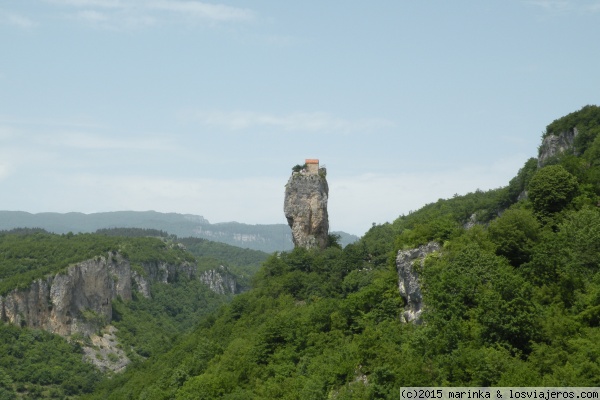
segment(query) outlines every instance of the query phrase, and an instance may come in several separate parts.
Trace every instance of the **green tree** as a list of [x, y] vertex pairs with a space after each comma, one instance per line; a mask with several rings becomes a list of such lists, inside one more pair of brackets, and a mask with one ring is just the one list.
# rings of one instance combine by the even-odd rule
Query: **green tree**
[[0, 399], [2, 400], [17, 399], [13, 389], [13, 381], [9, 375], [2, 369], [0, 367]]
[[532, 178], [529, 184], [528, 193], [533, 205], [534, 212], [542, 219], [562, 210], [573, 199], [577, 192], [578, 186], [577, 179], [564, 168], [560, 165], [551, 165], [540, 169]]
[[578, 264], [591, 270], [596, 272], [600, 259], [600, 213], [597, 208], [585, 207], [583, 209], [568, 214], [563, 224], [561, 224], [559, 236], [562, 237], [566, 248], [570, 250], [572, 255], [572, 259]]
[[536, 242], [539, 234], [539, 225], [537, 220], [529, 210], [519, 209], [509, 209], [499, 218], [493, 221], [489, 227], [489, 237], [497, 245], [496, 254], [506, 257], [513, 266], [517, 267], [530, 259], [532, 249]]
[[299, 164], [295, 165], [292, 169], [293, 172], [299, 172], [307, 168], [307, 164], [306, 163], [302, 165]]
[[343, 247], [339, 244], [341, 236], [338, 234], [328, 234], [327, 247], [336, 247], [336, 248], [340, 249]]
[[516, 202], [520, 195], [527, 187], [532, 177], [537, 170], [537, 158], [530, 158], [518, 172], [517, 176], [510, 180], [508, 187], [508, 200], [510, 204]]
[[595, 136], [595, 138], [586, 150], [583, 156], [592, 166], [596, 166], [600, 165], [600, 126], [592, 131]]

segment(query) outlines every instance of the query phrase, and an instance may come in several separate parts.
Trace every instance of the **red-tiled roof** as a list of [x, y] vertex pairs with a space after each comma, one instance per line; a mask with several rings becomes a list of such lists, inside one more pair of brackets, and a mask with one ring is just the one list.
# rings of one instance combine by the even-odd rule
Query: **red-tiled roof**
[[306, 159], [305, 162], [307, 164], [319, 164], [319, 160], [317, 159]]

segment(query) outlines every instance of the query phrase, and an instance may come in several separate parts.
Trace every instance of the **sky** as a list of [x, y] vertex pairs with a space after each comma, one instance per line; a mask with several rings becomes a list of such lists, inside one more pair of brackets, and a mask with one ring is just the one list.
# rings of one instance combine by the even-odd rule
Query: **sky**
[[328, 168], [330, 229], [362, 236], [374, 223], [390, 222], [437, 199], [505, 186], [529, 157], [536, 157], [542, 134], [550, 122], [589, 104], [600, 104], [600, 0], [430, 0], [329, 1], [61, 0], [0, 0], [0, 210], [52, 212], [158, 211], [202, 215], [212, 223], [234, 221], [250, 224], [286, 223], [283, 211], [284, 190], [293, 166], [315, 157]]

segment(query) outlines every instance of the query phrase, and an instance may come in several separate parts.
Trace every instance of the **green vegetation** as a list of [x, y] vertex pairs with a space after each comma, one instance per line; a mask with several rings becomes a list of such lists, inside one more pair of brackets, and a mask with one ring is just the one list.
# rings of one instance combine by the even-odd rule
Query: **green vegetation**
[[213, 268], [223, 264], [235, 275], [240, 290], [244, 290], [250, 287], [250, 282], [251, 278], [256, 272], [269, 255], [259, 250], [244, 249], [222, 243], [212, 242], [205, 239], [195, 238], [181, 238], [176, 242], [183, 244], [189, 252], [202, 261], [202, 264]]
[[4, 295], [9, 291], [16, 288], [26, 288], [33, 280], [41, 278], [49, 274], [57, 273], [74, 263], [100, 256], [106, 256], [108, 253], [119, 249], [119, 241], [113, 238], [103, 237], [89, 234], [77, 235], [69, 234], [57, 235], [40, 232], [36, 232], [32, 234], [24, 233], [5, 233], [0, 234], [0, 295]]
[[[102, 257], [113, 258], [119, 253], [129, 259], [133, 267], [144, 270], [143, 265], [154, 265], [162, 263], [195, 265], [198, 271], [228, 265], [248, 274], [243, 279], [247, 282], [258, 268], [260, 261], [266, 259], [267, 254], [199, 239], [183, 239], [194, 251], [190, 252], [175, 237], [160, 231], [144, 229], [118, 229], [104, 230], [98, 234], [59, 235], [51, 234], [39, 229], [19, 229], [0, 233], [0, 285], [4, 294], [15, 288], [26, 288], [35, 279], [64, 271], [68, 266], [80, 261]], [[83, 363], [82, 345], [91, 346], [90, 338], [77, 333], [70, 338], [71, 344], [59, 337], [42, 331], [22, 329], [0, 322], [0, 399], [20, 397], [33, 398], [75, 398], [92, 391], [100, 380], [100, 373], [89, 364]], [[201, 318], [213, 312], [231, 299], [231, 295], [218, 295], [197, 279], [188, 279], [182, 274], [171, 274], [168, 284], [156, 282], [151, 284], [151, 300], [134, 291], [132, 301], [114, 300], [113, 307], [112, 324], [117, 327], [119, 344], [134, 364], [142, 364], [145, 359], [162, 354], [170, 349], [180, 336], [190, 331]], [[91, 309], [84, 309], [81, 315], [82, 319], [99, 327], [106, 324], [105, 318]], [[115, 360], [116, 354], [109, 354], [107, 358]]]
[[295, 165], [292, 169], [293, 172], [299, 172], [306, 169], [307, 168], [307, 164], [306, 163], [302, 165], [299, 164]]
[[[589, 136], [581, 153], [560, 155], [539, 170], [535, 159], [529, 159], [507, 187], [440, 200], [383, 225], [374, 225], [360, 241], [342, 248], [333, 234], [325, 250], [296, 249], [268, 256], [252, 279], [252, 288], [219, 307], [222, 298], [201, 293], [197, 282], [183, 279], [153, 286], [153, 300], [137, 297], [131, 302], [115, 302], [115, 323], [133, 363], [124, 373], [102, 380], [91, 393], [87, 385], [77, 387], [83, 398], [97, 399], [396, 399], [400, 386], [600, 386], [600, 135], [594, 134], [600, 123], [593, 118], [599, 107], [588, 106], [549, 125], [551, 131], [577, 129]], [[404, 324], [399, 320], [405, 304], [399, 294], [395, 252], [432, 241], [442, 243], [442, 250], [427, 257], [421, 274], [425, 306], [422, 325]], [[117, 246], [138, 261], [170, 256], [185, 261], [189, 256], [172, 236], [166, 239], [134, 238]], [[0, 363], [0, 389], [12, 395], [18, 388], [19, 377], [10, 367]], [[218, 264], [218, 250], [201, 252], [206, 243], [189, 241], [185, 245], [200, 256], [205, 269]], [[240, 254], [239, 264], [258, 261], [258, 255]], [[61, 391], [63, 381], [46, 381]], [[34, 232], [31, 237], [45, 238], [47, 234]]]
[[175, 245], [156, 238], [142, 237], [126, 238], [92, 234], [72, 234], [58, 235], [41, 232], [29, 233], [17, 233], [5, 232], [0, 234], [0, 295], [4, 295], [11, 290], [17, 288], [22, 289], [28, 287], [33, 280], [63, 271], [69, 266], [78, 262], [99, 257], [107, 257], [111, 254], [121, 253], [135, 265], [139, 265], [149, 262], [159, 262], [176, 263], [184, 261], [195, 262], [194, 256]]
[[[389, 331], [402, 328], [397, 318], [397, 310], [401, 304], [394, 271], [387, 269], [357, 272], [344, 283], [348, 266], [357, 264], [364, 255], [360, 249], [343, 250], [333, 247], [321, 252], [312, 252], [302, 249], [269, 257], [256, 281], [254, 290], [237, 296], [230, 307], [222, 308], [217, 314], [205, 319], [195, 332], [181, 341], [167, 355], [159, 357], [141, 366], [138, 371], [134, 368], [103, 386], [97, 397], [123, 398], [145, 396], [152, 398], [218, 398], [220, 393], [249, 398], [281, 398], [298, 391], [312, 398], [319, 398], [323, 390], [343, 377], [352, 378], [362, 351], [369, 351], [367, 342], [360, 345], [351, 341], [353, 332], [384, 323]], [[345, 294], [369, 281], [373, 282], [346, 301]], [[303, 383], [310, 383], [310, 388], [303, 389]], [[382, 346], [391, 346], [383, 341]]]
[[496, 254], [505, 257], [513, 266], [517, 267], [530, 260], [533, 248], [540, 236], [540, 227], [538, 222], [531, 211], [526, 209], [514, 208], [505, 211], [502, 216], [494, 220], [490, 223], [488, 231], [490, 240], [496, 245]]
[[86, 309], [81, 312], [81, 316], [85, 322], [91, 323], [99, 327], [101, 327], [107, 324], [107, 322], [104, 316], [91, 309]]
[[577, 179], [571, 174], [562, 165], [551, 165], [540, 169], [532, 178], [528, 187], [528, 194], [532, 204], [534, 212], [541, 218], [546, 218], [557, 212], [561, 211], [565, 207], [571, 202], [575, 195], [578, 187]]
[[30, 398], [54, 398], [58, 399], [73, 398], [84, 393], [91, 392], [101, 377], [100, 373], [91, 365], [83, 362], [81, 349], [77, 343], [70, 343], [61, 337], [42, 331], [15, 327], [0, 322], [0, 399]]
[[537, 158], [530, 158], [520, 170], [518, 171], [517, 176], [510, 180], [509, 184], [507, 188], [507, 197], [504, 206], [508, 206], [509, 205], [517, 202], [524, 192], [529, 185], [530, 180], [537, 171]]
[[95, 233], [100, 235], [122, 237], [148, 237], [171, 238], [176, 238], [176, 235], [171, 235], [167, 232], [162, 230], [155, 229], [135, 228], [105, 228], [101, 229], [97, 229]]
[[[176, 236], [180, 238], [189, 237], [196, 237], [211, 241], [218, 241], [229, 245], [252, 249], [270, 253], [276, 251], [288, 250], [294, 248], [287, 224], [253, 225], [232, 222], [211, 224], [201, 216], [170, 213], [122, 211], [90, 214], [72, 213], [63, 214], [53, 213], [32, 214], [14, 211], [0, 211], [0, 231], [26, 227], [33, 228], [42, 228], [50, 232], [61, 234], [74, 233], [98, 233], [111, 236], [130, 237], [148, 236], [168, 238]], [[356, 241], [359, 237], [343, 232], [338, 232], [341, 236], [340, 244], [345, 245]]]
[[575, 128], [581, 129], [596, 128], [600, 126], [600, 107], [593, 105], [586, 105], [579, 110], [555, 120], [546, 127], [546, 134], [558, 134], [562, 132], [566, 132]]
[[200, 318], [213, 312], [229, 300], [227, 296], [217, 294], [209, 290], [204, 284], [197, 280], [190, 280], [182, 278], [169, 284], [159, 283], [152, 284], [151, 288], [152, 298], [148, 299], [134, 291], [132, 302], [125, 302], [119, 299], [113, 302], [113, 319], [112, 324], [118, 329], [117, 336], [120, 343], [130, 359], [136, 362], [142, 362], [145, 358], [155, 356], [163, 353], [170, 349], [179, 337], [194, 327]]
[[597, 137], [600, 132], [600, 107], [593, 105], [586, 105], [579, 110], [569, 114], [554, 121], [546, 127], [543, 137], [554, 134], [557, 135], [566, 132], [572, 131], [576, 127], [579, 133], [575, 139], [575, 148], [579, 154], [583, 154], [586, 150], [589, 144]]
[[[389, 223], [373, 226], [360, 241], [342, 249], [334, 244], [321, 252], [299, 249], [270, 256], [254, 278], [253, 289], [240, 295], [217, 312], [202, 319], [195, 331], [182, 337], [169, 352], [152, 359], [109, 382], [105, 382], [91, 398], [214, 399], [364, 399], [397, 398], [399, 386], [597, 386], [600, 382], [600, 210], [597, 206], [600, 193], [600, 175], [592, 172], [600, 162], [588, 151], [580, 157], [564, 154], [539, 171], [534, 158], [528, 161], [506, 188], [442, 199]], [[402, 324], [399, 317], [403, 310], [394, 261], [395, 251], [424, 244], [433, 240], [443, 244], [441, 252], [428, 258], [422, 274], [425, 306], [423, 325]]]
[[[200, 267], [201, 270], [211, 269], [225, 264], [236, 276], [241, 290], [249, 287], [251, 277], [258, 269], [263, 261], [267, 260], [268, 254], [261, 251], [241, 248], [223, 243], [215, 242], [200, 238], [193, 237], [181, 238], [161, 230], [134, 228], [112, 228], [110, 229], [101, 229], [96, 232], [98, 234], [114, 237], [142, 238], [149, 237], [161, 238], [171, 244], [182, 244], [184, 247], [179, 246], [179, 250], [184, 249], [199, 260], [202, 260]], [[188, 261], [191, 261], [188, 254]], [[155, 257], [151, 253], [150, 257]], [[146, 251], [142, 248], [142, 252]]]

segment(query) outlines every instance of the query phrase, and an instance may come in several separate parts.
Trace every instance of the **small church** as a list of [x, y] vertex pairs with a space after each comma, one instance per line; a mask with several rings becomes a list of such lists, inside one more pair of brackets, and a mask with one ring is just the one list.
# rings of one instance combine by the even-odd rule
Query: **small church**
[[317, 159], [306, 159], [305, 161], [306, 169], [308, 174], [314, 175], [318, 174], [319, 170], [319, 160]]

